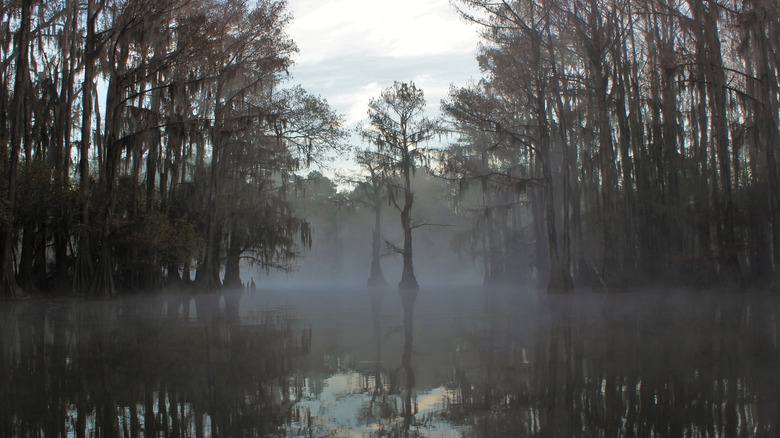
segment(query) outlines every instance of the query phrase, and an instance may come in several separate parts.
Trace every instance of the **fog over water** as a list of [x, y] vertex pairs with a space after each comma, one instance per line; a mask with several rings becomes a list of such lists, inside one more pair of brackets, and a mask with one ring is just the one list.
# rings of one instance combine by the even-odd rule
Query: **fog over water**
[[[295, 202], [300, 215], [311, 224], [312, 247], [299, 246], [299, 256], [292, 265], [292, 271], [288, 272], [269, 270], [247, 263], [242, 266], [241, 276], [244, 284], [254, 279], [258, 287], [307, 287], [342, 286], [359, 287], [365, 285], [371, 273], [373, 218], [373, 211], [354, 199], [338, 204], [339, 196], [330, 180], [324, 178], [319, 182], [314, 182]], [[434, 177], [428, 172], [419, 171], [413, 180], [417, 192], [413, 218], [414, 223], [427, 224], [413, 230], [414, 271], [421, 285], [480, 285], [484, 279], [483, 256], [463, 245], [457, 245], [454, 237], [468, 231], [473, 225], [468, 218], [454, 214], [450, 208], [452, 188], [443, 179]], [[396, 285], [401, 277], [403, 257], [394, 247], [402, 246], [403, 236], [398, 209], [383, 204], [381, 212], [381, 235], [380, 264], [385, 278], [390, 285]]]
[[583, 293], [562, 296], [515, 288], [422, 286], [412, 307], [404, 308], [396, 288], [268, 288], [193, 295], [128, 296], [110, 301], [57, 300], [10, 303], [1, 309], [0, 344], [0, 435], [25, 436], [42, 431], [45, 436], [148, 436], [163, 433], [184, 436], [774, 436], [780, 424], [778, 349], [778, 296], [761, 294], [710, 294], [658, 291], [624, 294]]
[[780, 48], [780, 1], [710, 1], [272, 0], [4, 0], [0, 14], [0, 437], [708, 437], [780, 437]]

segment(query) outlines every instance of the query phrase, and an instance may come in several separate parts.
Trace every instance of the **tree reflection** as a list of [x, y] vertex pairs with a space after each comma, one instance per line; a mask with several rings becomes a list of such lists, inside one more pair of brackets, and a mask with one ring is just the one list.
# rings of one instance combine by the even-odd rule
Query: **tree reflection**
[[370, 287], [369, 292], [371, 305], [372, 338], [374, 349], [374, 360], [371, 372], [370, 371], [373, 382], [367, 385], [367, 389], [371, 392], [371, 398], [369, 404], [362, 411], [364, 412], [362, 421], [366, 424], [377, 423], [383, 419], [392, 416], [393, 409], [389, 409], [390, 406], [382, 377], [383, 375], [382, 348], [382, 326], [381, 321], [382, 303], [385, 287]]
[[[704, 302], [699, 295], [621, 294], [526, 295], [490, 289], [481, 308], [480, 299], [444, 306], [427, 291], [423, 300], [395, 300], [395, 294], [354, 292], [366, 302], [337, 313], [341, 303], [310, 313], [301, 305], [295, 313], [307, 316], [304, 330], [290, 312], [250, 306], [240, 293], [124, 298], [117, 301], [65, 301], [8, 303], [0, 309], [0, 436], [173, 436], [330, 436], [349, 433], [367, 436], [643, 436], [776, 436], [780, 424], [780, 389], [778, 335], [778, 296], [768, 295], [711, 296]], [[317, 330], [318, 342], [312, 347], [312, 326]]]
[[444, 415], [452, 422], [472, 426], [474, 436], [771, 436], [778, 431], [780, 380], [775, 371], [780, 358], [777, 345], [776, 298], [767, 296], [725, 297], [705, 303], [687, 296], [676, 300], [647, 296], [601, 300], [593, 296], [575, 298], [550, 295], [521, 317], [513, 313], [519, 306], [506, 304], [507, 297], [488, 298], [485, 323], [464, 336], [456, 352], [453, 385], [455, 392]]
[[290, 418], [292, 403], [287, 382], [294, 357], [302, 353], [301, 341], [311, 340], [311, 332], [299, 339], [291, 314], [270, 312], [251, 318], [238, 316], [240, 295], [195, 295], [196, 319], [188, 321], [190, 297], [129, 298], [118, 301], [69, 301], [9, 303], [0, 309], [0, 381], [3, 395], [0, 399], [0, 436], [116, 436], [121, 437], [158, 436], [258, 436], [278, 432]]
[[401, 366], [403, 369], [406, 377], [405, 382], [405, 386], [402, 391], [403, 399], [404, 436], [408, 436], [409, 429], [413, 422], [414, 418], [414, 411], [412, 401], [413, 393], [415, 386], [414, 370], [412, 366], [413, 324], [414, 307], [416, 300], [416, 291], [410, 293], [406, 291], [402, 291], [404, 338], [404, 343]]
[[[413, 337], [413, 314], [414, 300], [404, 301], [403, 312], [403, 325], [404, 341], [399, 366], [387, 370], [383, 358], [383, 343], [394, 331], [389, 328], [384, 332], [381, 320], [384, 296], [388, 289], [383, 287], [371, 287], [368, 292], [371, 304], [372, 342], [374, 346], [374, 361], [370, 371], [365, 375], [370, 376], [371, 383], [367, 384], [365, 389], [372, 395], [361, 409], [361, 422], [374, 429], [378, 436], [409, 436], [410, 429], [414, 422], [414, 372], [411, 361]], [[392, 363], [394, 358], [390, 358], [387, 363]]]
[[[363, 384], [361, 392], [366, 395], [361, 402], [357, 415], [358, 424], [363, 425], [362, 433], [372, 436], [399, 437], [419, 436], [415, 419], [416, 409], [415, 378], [412, 360], [414, 299], [402, 300], [403, 308], [403, 325], [386, 327], [382, 323], [382, 314], [384, 296], [389, 289], [382, 287], [372, 287], [368, 290], [371, 314], [371, 336], [373, 348], [373, 358], [368, 369], [361, 373]], [[396, 337], [398, 329], [403, 332], [403, 347], [397, 350], [393, 344], [387, 352], [384, 347], [386, 342], [394, 343], [391, 338]], [[386, 364], [397, 365], [387, 369]]]

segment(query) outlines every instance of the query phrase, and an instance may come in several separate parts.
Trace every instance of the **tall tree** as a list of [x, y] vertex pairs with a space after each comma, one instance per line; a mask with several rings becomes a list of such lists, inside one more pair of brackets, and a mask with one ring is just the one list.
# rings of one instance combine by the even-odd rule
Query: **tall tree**
[[[479, 59], [484, 70], [489, 73], [489, 86], [452, 94], [453, 100], [445, 104], [445, 111], [455, 118], [459, 130], [478, 128], [491, 134], [494, 142], [500, 142], [514, 152], [515, 165], [523, 162], [523, 156], [530, 153], [533, 172], [509, 172], [503, 174], [524, 183], [533, 177], [536, 183], [529, 193], [536, 213], [534, 225], [539, 235], [537, 242], [537, 256], [540, 266], [546, 266], [546, 286], [549, 291], [572, 291], [569, 207], [571, 191], [569, 179], [570, 149], [567, 119], [571, 115], [566, 109], [561, 94], [562, 82], [558, 57], [567, 58], [571, 56], [555, 54], [559, 49], [557, 38], [552, 29], [555, 23], [550, 18], [552, 4], [545, 6], [530, 2], [507, 2], [497, 3], [476, 1], [463, 3], [479, 12], [461, 11], [466, 17], [485, 26], [484, 38], [489, 43], [483, 49]], [[471, 179], [493, 178], [492, 170], [485, 174], [461, 175]], [[558, 171], [558, 155], [563, 158], [564, 166]], [[499, 149], [495, 148], [487, 152], [492, 158]], [[519, 188], [525, 189], [525, 184], [518, 184]], [[542, 262], [546, 253], [547, 263]]]
[[[390, 200], [400, 213], [400, 219], [404, 235], [404, 241], [402, 250], [403, 268], [399, 288], [405, 291], [416, 291], [419, 287], [414, 272], [413, 259], [412, 230], [416, 227], [412, 222], [412, 211], [414, 196], [411, 185], [411, 178], [416, 166], [424, 164], [427, 159], [423, 145], [440, 131], [439, 124], [424, 116], [425, 102], [423, 91], [417, 88], [413, 82], [405, 83], [395, 82], [394, 85], [383, 90], [378, 98], [370, 99], [368, 111], [369, 125], [362, 129], [361, 134], [365, 140], [376, 146], [378, 153], [383, 154], [391, 160], [388, 171], [396, 176], [396, 181], [390, 185]], [[411, 297], [417, 292], [408, 292]]]
[[[231, 257], [231, 270], [240, 256], [255, 258], [270, 267], [286, 268], [297, 253], [297, 245], [308, 240], [305, 224], [290, 208], [278, 183], [301, 166], [316, 160], [317, 149], [334, 147], [342, 134], [340, 118], [321, 100], [300, 89], [285, 90], [280, 87], [296, 47], [283, 31], [289, 18], [283, 1], [143, 0], [40, 1], [3, 2], [0, 35], [0, 136], [3, 145], [2, 188], [3, 249], [0, 253], [8, 297], [19, 295], [18, 281], [27, 289], [67, 290], [99, 296], [112, 295], [117, 288], [143, 288], [157, 286], [165, 278], [189, 277], [190, 268], [200, 258], [199, 276], [216, 283], [225, 256]], [[239, 219], [242, 213], [267, 218], [260, 227], [245, 227]], [[249, 190], [257, 190], [259, 202], [243, 202]]]
[[369, 286], [381, 286], [387, 284], [381, 266], [382, 223], [381, 219], [382, 207], [385, 201], [385, 178], [383, 156], [366, 151], [360, 151], [356, 157], [356, 161], [367, 173], [364, 180], [358, 181], [357, 186], [361, 196], [358, 200], [371, 208], [374, 216], [374, 225], [372, 231], [372, 240], [370, 274], [367, 282]]
[[224, 192], [223, 180], [229, 166], [231, 154], [232, 136], [239, 132], [245, 122], [266, 123], [267, 115], [255, 110], [259, 106], [251, 99], [270, 95], [280, 74], [284, 73], [292, 62], [290, 55], [296, 48], [283, 32], [283, 28], [288, 18], [284, 11], [284, 3], [269, 1], [260, 1], [251, 10], [244, 1], [227, 2], [220, 10], [222, 17], [214, 17], [213, 27], [218, 30], [212, 49], [217, 56], [213, 64], [210, 108], [213, 123], [210, 128], [211, 158], [209, 174], [208, 204], [204, 258], [198, 270], [196, 280], [203, 288], [212, 290], [222, 285], [219, 275], [222, 222], [218, 217], [218, 200]]
[[88, 291], [93, 273], [93, 264], [90, 234], [90, 162], [89, 155], [92, 148], [93, 131], [92, 127], [94, 94], [95, 90], [95, 70], [102, 43], [98, 41], [97, 24], [97, 18], [105, 6], [105, 0], [98, 3], [94, 0], [87, 0], [86, 17], [86, 33], [84, 43], [84, 72], [81, 95], [81, 138], [79, 144], [79, 202], [80, 220], [77, 234], [78, 240], [78, 249], [73, 280], [73, 290], [78, 293], [84, 293]]
[[[28, 94], [30, 87], [30, 65], [29, 61], [33, 0], [23, 0], [21, 4], [20, 19], [16, 37], [16, 48], [15, 73], [11, 109], [10, 139], [9, 143], [10, 151], [9, 156], [6, 207], [2, 232], [2, 254], [0, 254], [0, 269], [2, 269], [2, 279], [0, 283], [0, 290], [3, 296], [10, 298], [18, 298], [22, 293], [16, 281], [15, 270], [12, 251], [15, 230], [14, 221], [16, 210], [16, 196], [18, 180], [19, 157], [26, 131], [29, 125], [28, 114]], [[25, 147], [30, 148], [29, 143]]]
[[[583, 0], [507, 1], [459, 0], [462, 15], [484, 27], [484, 44], [479, 58], [487, 75], [483, 85], [455, 91], [445, 109], [455, 120], [462, 137], [458, 149], [472, 141], [472, 153], [457, 152], [464, 157], [477, 156], [486, 137], [496, 146], [511, 133], [529, 143], [546, 195], [530, 190], [530, 208], [535, 230], [545, 220], [551, 266], [556, 266], [554, 250], [561, 249], [562, 273], [575, 272], [582, 282], [585, 264], [603, 287], [620, 287], [660, 278], [703, 284], [719, 278], [734, 286], [749, 269], [757, 276], [766, 275], [778, 258], [766, 242], [776, 237], [773, 186], [776, 180], [777, 107], [777, 56], [770, 55], [778, 30], [769, 17], [777, 17], [777, 8], [766, 2], [712, 2], [688, 0], [610, 1]], [[563, 240], [554, 245], [553, 233], [562, 230]], [[497, 161], [498, 146], [488, 152]]]

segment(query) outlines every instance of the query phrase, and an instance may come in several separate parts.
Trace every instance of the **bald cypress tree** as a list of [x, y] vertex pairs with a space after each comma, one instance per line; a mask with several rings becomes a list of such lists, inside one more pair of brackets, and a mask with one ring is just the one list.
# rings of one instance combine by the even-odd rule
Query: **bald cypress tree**
[[411, 185], [412, 174], [417, 166], [425, 164], [426, 156], [423, 145], [440, 131], [438, 124], [424, 116], [425, 103], [424, 94], [413, 82], [405, 83], [397, 82], [381, 92], [379, 97], [370, 100], [368, 113], [369, 123], [361, 132], [362, 137], [376, 147], [377, 152], [386, 156], [389, 160], [387, 171], [395, 177], [389, 187], [390, 202], [400, 212], [400, 220], [403, 232], [403, 245], [400, 250], [403, 258], [403, 268], [399, 288], [412, 298], [419, 286], [414, 273], [412, 231], [416, 227], [412, 220], [412, 212], [414, 197]]

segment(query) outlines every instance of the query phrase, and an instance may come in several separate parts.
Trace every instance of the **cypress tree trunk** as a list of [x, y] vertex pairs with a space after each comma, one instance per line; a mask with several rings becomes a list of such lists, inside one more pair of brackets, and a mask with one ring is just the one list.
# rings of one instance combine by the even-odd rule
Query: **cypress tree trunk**
[[98, 12], [95, 6], [95, 0], [87, 0], [86, 34], [84, 52], [84, 77], [82, 91], [82, 115], [79, 170], [80, 178], [80, 218], [77, 232], [78, 240], [78, 250], [73, 281], [73, 290], [77, 293], [86, 293], [89, 289], [90, 282], [93, 274], [93, 264], [90, 237], [90, 176], [89, 153], [92, 140], [92, 122], [94, 83], [97, 40], [95, 29]]
[[116, 294], [113, 251], [114, 211], [117, 200], [117, 178], [123, 146], [119, 139], [119, 129], [121, 101], [121, 91], [119, 73], [124, 68], [128, 53], [128, 47], [123, 45], [120, 49], [119, 57], [112, 56], [114, 69], [110, 78], [107, 92], [105, 134], [105, 156], [103, 180], [106, 195], [100, 244], [100, 253], [94, 279], [90, 287], [90, 295], [94, 297], [110, 297]]
[[18, 283], [22, 289], [28, 292], [37, 292], [38, 290], [34, 281], [34, 276], [33, 267], [35, 248], [35, 226], [31, 222], [24, 225], [22, 233], [21, 252], [19, 263]]
[[201, 289], [212, 291], [222, 286], [219, 277], [219, 252], [220, 247], [217, 218], [217, 198], [219, 193], [221, 174], [220, 166], [223, 155], [222, 135], [224, 110], [222, 102], [221, 82], [218, 86], [215, 99], [214, 123], [212, 141], [212, 154], [209, 177], [208, 202], [206, 229], [206, 244], [203, 261], [196, 274], [196, 282]]
[[404, 180], [404, 203], [401, 212], [401, 222], [404, 235], [403, 256], [403, 268], [401, 280], [399, 283], [399, 288], [411, 291], [416, 291], [419, 287], [414, 273], [413, 260], [411, 212], [414, 197], [411, 188], [411, 163], [408, 150], [408, 145], [403, 152], [402, 163], [402, 168]]
[[239, 288], [243, 286], [240, 276], [240, 261], [242, 241], [235, 230], [235, 220], [234, 222], [233, 232], [231, 232], [230, 239], [227, 250], [225, 265], [225, 271], [223, 285], [226, 288]]
[[735, 227], [730, 143], [727, 114], [727, 106], [726, 83], [717, 24], [718, 13], [716, 4], [710, 4], [708, 7], [715, 10], [709, 10], [704, 14], [705, 24], [704, 32], [710, 57], [707, 70], [710, 111], [712, 115], [710, 127], [714, 143], [717, 160], [717, 167], [719, 187], [718, 210], [721, 214], [718, 222], [719, 256], [721, 263], [723, 279], [729, 282], [739, 282], [741, 276], [737, 259], [737, 249]]
[[2, 271], [2, 279], [0, 283], [0, 294], [7, 298], [20, 298], [23, 294], [16, 281], [12, 250], [14, 239], [14, 219], [16, 212], [16, 194], [19, 156], [25, 131], [27, 126], [26, 96], [30, 81], [29, 72], [29, 54], [32, 0], [23, 0], [21, 8], [20, 25], [17, 36], [17, 48], [16, 70], [12, 106], [12, 122], [10, 132], [10, 146], [7, 206], [8, 210], [8, 217], [3, 225], [2, 234], [2, 253], [0, 253], [0, 267]]
[[543, 183], [542, 194], [545, 212], [545, 218], [547, 234], [548, 250], [550, 262], [549, 278], [547, 288], [547, 292], [570, 292], [573, 288], [572, 280], [569, 271], [569, 265], [563, 266], [560, 261], [556, 225], [555, 201], [551, 165], [551, 146], [544, 89], [540, 89], [536, 98], [537, 125], [539, 130], [540, 148], [540, 156], [543, 173]]
[[[72, 119], [72, 107], [76, 60], [76, 40], [78, 17], [78, 2], [74, 0], [67, 0], [66, 5], [66, 23], [62, 31], [61, 54], [64, 63], [57, 115], [55, 147], [54, 180], [55, 187], [64, 191], [69, 190], [70, 157], [71, 153], [70, 138]], [[68, 250], [70, 222], [65, 216], [62, 211], [58, 211], [54, 221], [55, 291], [59, 293], [64, 293], [70, 290], [71, 284], [68, 273]]]
[[374, 222], [375, 222], [372, 235], [372, 252], [370, 276], [368, 280], [368, 285], [373, 286], [386, 285], [387, 283], [382, 272], [380, 260], [381, 240], [381, 202], [379, 188], [375, 186], [373, 188], [373, 198]]

